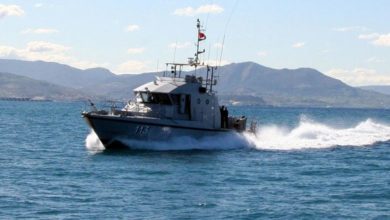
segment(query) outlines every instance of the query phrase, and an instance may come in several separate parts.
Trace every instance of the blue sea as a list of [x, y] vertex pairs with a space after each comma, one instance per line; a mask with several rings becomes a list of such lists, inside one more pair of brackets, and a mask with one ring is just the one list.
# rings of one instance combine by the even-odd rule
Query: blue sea
[[258, 122], [259, 127], [256, 135], [244, 134], [239, 137], [226, 137], [207, 142], [198, 139], [190, 144], [210, 145], [210, 150], [177, 150], [189, 142], [161, 143], [162, 149], [155, 151], [121, 150], [109, 151], [101, 149], [99, 142], [81, 118], [84, 103], [46, 102], [16, 102], [0, 101], [0, 219], [20, 218], [65, 219], [355, 219], [390, 219], [390, 110], [357, 109], [229, 107], [229, 113], [243, 114]]

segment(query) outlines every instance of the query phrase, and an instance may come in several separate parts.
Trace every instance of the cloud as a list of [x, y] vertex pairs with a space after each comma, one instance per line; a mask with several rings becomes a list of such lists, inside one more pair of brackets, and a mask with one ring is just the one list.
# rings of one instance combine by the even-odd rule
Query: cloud
[[27, 50], [31, 52], [63, 52], [68, 50], [71, 48], [62, 45], [48, 42], [42, 41], [32, 41], [27, 44]]
[[140, 54], [144, 52], [144, 48], [129, 48], [127, 51], [127, 53], [132, 54]]
[[1, 46], [0, 44], [0, 57], [11, 58], [19, 57], [18, 56], [18, 50], [16, 48], [8, 46]]
[[134, 74], [141, 73], [149, 71], [149, 69], [147, 65], [147, 62], [135, 60], [129, 60], [119, 65], [116, 71], [118, 74]]
[[194, 16], [200, 14], [208, 14], [206, 13], [215, 14], [221, 13], [225, 10], [222, 7], [216, 4], [207, 4], [209, 5], [204, 5], [200, 6], [197, 8], [188, 7], [176, 9], [173, 14], [175, 15], [182, 16]]
[[36, 29], [27, 29], [21, 32], [23, 34], [47, 34], [58, 33], [59, 31], [55, 29], [45, 28], [38, 28]]
[[139, 26], [134, 24], [131, 24], [127, 26], [125, 30], [127, 32], [132, 32], [138, 30], [140, 27]]
[[40, 60], [49, 61], [62, 62], [66, 61], [68, 56], [65, 54], [70, 48], [62, 45], [48, 42], [40, 41], [34, 41], [27, 43], [26, 47], [21, 49], [13, 47], [0, 45], [0, 57], [7, 58], [23, 59], [32, 60]]
[[50, 61], [64, 63], [69, 63], [70, 57], [63, 52], [67, 51], [63, 49], [68, 48], [61, 45], [45, 42], [29, 42], [26, 47], [21, 49], [7, 46], [0, 46], [0, 57], [27, 60], [37, 60]]
[[1, 19], [7, 16], [22, 16], [24, 13], [20, 6], [16, 5], [4, 5], [0, 4], [0, 19]]
[[390, 33], [386, 34], [373, 33], [369, 34], [359, 35], [358, 38], [362, 40], [369, 40], [370, 42], [371, 43], [377, 46], [379, 46], [390, 47]]
[[369, 40], [377, 38], [381, 35], [377, 33], [371, 33], [369, 34], [362, 34], [357, 37], [360, 39], [365, 40]]
[[390, 33], [386, 34], [381, 35], [372, 42], [375, 45], [379, 46], [383, 46], [390, 47]]
[[305, 42], [298, 42], [296, 43], [295, 43], [291, 46], [294, 48], [301, 48], [305, 46]]
[[370, 63], [384, 63], [384, 60], [376, 57], [371, 57], [366, 60], [366, 61]]
[[106, 63], [100, 64], [90, 61], [83, 60], [73, 57], [68, 54], [70, 47], [62, 45], [49, 42], [39, 41], [32, 41], [27, 44], [26, 47], [21, 49], [13, 47], [0, 45], [0, 57], [5, 58], [11, 59], [32, 60], [40, 60], [50, 62], [56, 62], [73, 66], [79, 68], [83, 69], [95, 67], [105, 67], [109, 65]]
[[171, 48], [173, 48], [180, 49], [187, 48], [192, 44], [189, 42], [175, 42], [177, 43], [172, 43], [168, 46]]
[[261, 57], [265, 57], [269, 54], [265, 51], [260, 51], [256, 54]]
[[34, 4], [34, 7], [39, 8], [43, 7], [43, 3], [38, 3]]
[[330, 76], [341, 80], [346, 83], [354, 86], [371, 85], [385, 85], [385, 84], [389, 85], [390, 83], [390, 74], [381, 74], [377, 73], [377, 71], [373, 69], [361, 68], [356, 68], [351, 70], [341, 69], [332, 69], [325, 73]]
[[362, 26], [349, 26], [347, 27], [340, 27], [331, 29], [334, 31], [341, 32], [361, 31], [365, 31], [370, 30], [366, 27]]

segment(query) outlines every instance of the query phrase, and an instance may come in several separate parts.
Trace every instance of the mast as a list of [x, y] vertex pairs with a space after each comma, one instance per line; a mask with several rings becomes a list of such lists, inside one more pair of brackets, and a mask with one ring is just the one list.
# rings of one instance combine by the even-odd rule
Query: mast
[[206, 39], [206, 35], [203, 33], [204, 29], [201, 29], [200, 21], [201, 20], [197, 19], [197, 32], [198, 34], [196, 48], [195, 59], [193, 64], [195, 67], [196, 68], [199, 64], [200, 66], [199, 55], [205, 52], [205, 49], [204, 49], [200, 51], [199, 46], [200, 48], [200, 41], [202, 41]]
[[[197, 23], [196, 25], [197, 31], [196, 52], [193, 57], [189, 57], [187, 63], [178, 63], [174, 62], [170, 63], [166, 63], [167, 67], [166, 73], [169, 65], [170, 67], [171, 77], [175, 79], [176, 78], [181, 78], [182, 68], [185, 66], [189, 66], [194, 67], [195, 70], [193, 76], [196, 77], [196, 73], [197, 69], [198, 66], [202, 66], [206, 67], [206, 80], [201, 80], [197, 81], [200, 82], [209, 92], [213, 92], [213, 86], [217, 84], [214, 74], [216, 69], [217, 69], [217, 66], [212, 66], [208, 64], [201, 63], [200, 58], [199, 58], [202, 53], [205, 53], [205, 49], [200, 49], [200, 42], [206, 40], [205, 29], [204, 30], [199, 19], [197, 19]], [[164, 76], [166, 76], [165, 72]]]
[[[196, 49], [195, 58], [193, 61], [194, 62], [190, 62], [193, 67], [194, 65], [195, 71], [195, 75], [196, 73], [197, 66], [204, 66], [204, 62], [202, 65], [199, 59], [199, 55], [205, 52], [205, 49], [201, 50], [200, 49], [200, 42], [204, 40], [206, 40], [206, 36], [204, 33], [204, 31], [206, 30], [202, 29], [199, 18], [198, 20], [197, 18], [197, 26], [196, 24], [198, 36], [196, 45]], [[207, 89], [209, 85], [209, 91], [212, 92], [213, 92], [213, 85], [216, 85], [216, 82], [214, 78], [214, 70], [218, 69], [217, 68], [216, 66], [209, 66], [207, 63], [206, 67], [207, 75], [206, 74], [205, 87]], [[211, 71], [211, 75], [210, 73]]]

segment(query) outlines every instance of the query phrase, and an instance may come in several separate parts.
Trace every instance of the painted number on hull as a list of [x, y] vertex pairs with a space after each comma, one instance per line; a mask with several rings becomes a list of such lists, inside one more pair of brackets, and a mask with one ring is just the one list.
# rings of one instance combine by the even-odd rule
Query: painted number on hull
[[141, 136], [147, 135], [150, 129], [150, 127], [149, 126], [139, 125], [136, 127], [135, 134]]

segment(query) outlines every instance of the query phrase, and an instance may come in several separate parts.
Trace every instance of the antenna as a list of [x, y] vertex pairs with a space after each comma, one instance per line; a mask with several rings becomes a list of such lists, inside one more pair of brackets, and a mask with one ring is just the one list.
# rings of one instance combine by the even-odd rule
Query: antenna
[[221, 64], [223, 52], [225, 39], [225, 34], [224, 34], [222, 42], [221, 52], [219, 60], [218, 66], [221, 66]]
[[159, 71], [159, 59], [157, 59], [156, 73], [160, 72]]
[[238, 1], [239, 0], [236, 0], [234, 3], [232, 11], [230, 13], [228, 20], [226, 22], [225, 29], [223, 33], [222, 46], [221, 51], [221, 55], [219, 59], [219, 65], [221, 65], [222, 57], [223, 49], [225, 45], [225, 42], [226, 32], [229, 25], [230, 21], [232, 18], [234, 11], [236, 8]]
[[174, 63], [175, 63], [175, 59], [177, 46], [177, 39], [174, 46], [173, 62]]
[[210, 62], [211, 46], [211, 45], [209, 42], [208, 55], [207, 60], [207, 64], [211, 63]]
[[236, 0], [232, 10], [228, 18], [227, 22], [225, 26], [223, 38], [221, 52], [219, 63], [219, 67], [221, 64], [222, 58], [224, 46], [224, 43], [226, 35], [227, 29], [233, 14], [236, 8], [238, 1], [239, 0]]

